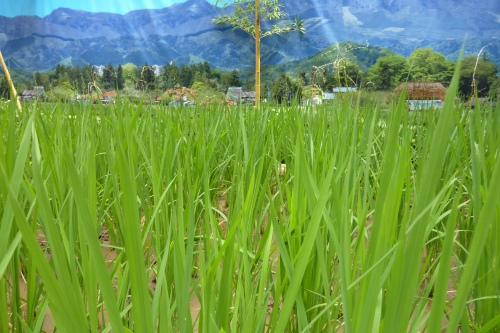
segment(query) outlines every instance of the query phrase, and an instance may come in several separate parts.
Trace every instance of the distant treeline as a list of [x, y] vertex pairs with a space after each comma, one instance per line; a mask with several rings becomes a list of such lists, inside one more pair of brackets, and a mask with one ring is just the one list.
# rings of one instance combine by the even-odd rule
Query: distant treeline
[[[325, 54], [292, 63], [299, 71], [284, 70], [285, 66], [266, 66], [263, 70], [262, 97], [280, 100], [289, 95], [299, 96], [330, 91], [333, 87], [348, 86], [370, 91], [390, 91], [404, 81], [440, 82], [447, 87], [453, 75], [456, 63], [446, 59], [444, 55], [429, 48], [417, 49], [408, 58], [389, 51], [375, 60], [370, 48], [359, 47], [353, 51], [338, 53], [328, 50]], [[162, 66], [146, 64], [138, 66], [131, 63], [115, 66], [110, 63], [106, 66], [94, 66], [87, 64], [82, 67], [58, 64], [53, 71], [42, 73], [38, 72], [21, 74], [14, 70], [14, 79], [19, 91], [34, 86], [43, 86], [48, 94], [56, 99], [65, 98], [70, 95], [87, 94], [97, 87], [102, 91], [120, 90], [125, 95], [133, 96], [146, 92], [155, 96], [161, 96], [166, 90], [183, 87], [194, 88], [203, 95], [211, 95], [221, 99], [230, 86], [243, 86], [245, 90], [253, 90], [254, 78], [250, 71], [221, 71], [211, 67], [207, 61], [201, 63], [176, 65], [173, 61]], [[487, 54], [483, 53], [480, 57], [469, 56], [462, 61], [460, 75], [460, 95], [468, 98], [472, 94], [473, 80], [479, 96], [489, 96], [495, 99], [500, 92], [500, 82], [497, 65], [490, 61]], [[9, 93], [6, 81], [3, 77], [0, 81], [0, 98], [7, 98]], [[311, 65], [313, 60], [317, 65]]]

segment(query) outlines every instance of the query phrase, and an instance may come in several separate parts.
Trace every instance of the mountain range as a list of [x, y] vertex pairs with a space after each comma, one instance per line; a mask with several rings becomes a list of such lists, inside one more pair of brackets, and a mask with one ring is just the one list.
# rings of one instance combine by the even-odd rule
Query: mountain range
[[[0, 17], [0, 49], [10, 67], [33, 71], [52, 70], [56, 64], [79, 65], [86, 63], [97, 65], [133, 63], [140, 65], [145, 63], [162, 65], [173, 61], [178, 64], [205, 61], [220, 69], [245, 69], [253, 66], [254, 46], [253, 40], [242, 31], [233, 29], [229, 26], [217, 26], [212, 23], [214, 16], [234, 10], [231, 6], [221, 9], [204, 0], [189, 0], [162, 9], [154, 10], [137, 10], [123, 15], [108, 13], [93, 13], [64, 8], [60, 8], [43, 18], [35, 16]], [[262, 45], [262, 64], [281, 64], [313, 55], [334, 43], [342, 41], [351, 41], [363, 44], [388, 47], [400, 54], [409, 55], [415, 48], [430, 47], [452, 59], [456, 59], [466, 37], [466, 53], [477, 54], [484, 45], [492, 61], [500, 65], [500, 2], [496, 0], [289, 0], [280, 2], [292, 21], [296, 16], [305, 21], [306, 35], [294, 33], [264, 38]]]

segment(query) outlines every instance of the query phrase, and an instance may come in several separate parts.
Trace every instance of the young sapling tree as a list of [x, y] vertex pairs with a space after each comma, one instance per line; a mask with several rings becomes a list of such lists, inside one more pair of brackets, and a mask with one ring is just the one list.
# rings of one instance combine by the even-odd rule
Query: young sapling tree
[[[218, 24], [230, 24], [236, 29], [241, 29], [247, 33], [255, 39], [255, 90], [256, 106], [260, 107], [260, 43], [262, 38], [273, 35], [296, 31], [300, 33], [305, 33], [304, 21], [296, 18], [293, 23], [279, 24], [277, 22], [284, 19], [288, 16], [282, 9], [277, 0], [234, 0], [231, 4], [235, 6], [234, 12], [230, 15], [224, 14], [213, 19], [213, 23]], [[261, 23], [264, 21], [276, 22], [267, 30], [261, 30]], [[221, 0], [217, 0], [215, 5], [220, 4]]]

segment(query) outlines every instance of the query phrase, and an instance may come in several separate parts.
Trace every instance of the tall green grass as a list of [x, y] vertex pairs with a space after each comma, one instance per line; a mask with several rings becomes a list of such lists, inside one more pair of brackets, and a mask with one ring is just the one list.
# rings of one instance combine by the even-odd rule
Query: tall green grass
[[468, 109], [454, 103], [457, 83], [453, 83], [442, 111], [407, 112], [402, 98], [388, 112], [373, 105], [361, 105], [356, 98], [333, 105], [311, 108], [299, 107], [254, 109], [221, 107], [175, 108], [122, 104], [99, 106], [55, 104], [27, 104], [22, 115], [10, 104], [0, 106], [0, 331], [5, 332], [172, 332], [458, 332], [500, 332], [499, 212], [500, 208], [499, 109]]

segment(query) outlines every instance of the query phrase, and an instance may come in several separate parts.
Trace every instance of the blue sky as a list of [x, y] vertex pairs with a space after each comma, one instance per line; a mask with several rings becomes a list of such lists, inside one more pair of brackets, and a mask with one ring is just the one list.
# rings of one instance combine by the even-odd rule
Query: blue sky
[[54, 10], [60, 7], [89, 11], [90, 12], [108, 12], [124, 14], [133, 10], [142, 9], [155, 9], [167, 7], [175, 3], [186, 1], [184, 0], [82, 0], [7, 0], [2, 0], [2, 5], [0, 5], [0, 15], [10, 17], [22, 15], [36, 15], [42, 17], [48, 15]]

